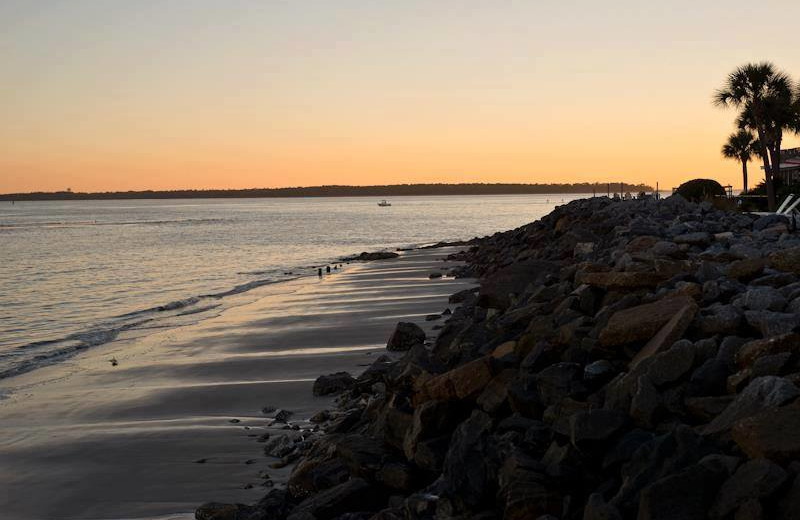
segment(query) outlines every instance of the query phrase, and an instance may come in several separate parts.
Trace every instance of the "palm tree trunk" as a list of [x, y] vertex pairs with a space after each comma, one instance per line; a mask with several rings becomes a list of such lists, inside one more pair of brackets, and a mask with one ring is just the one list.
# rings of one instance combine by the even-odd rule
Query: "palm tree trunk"
[[746, 193], [748, 190], [748, 182], [747, 165], [747, 161], [743, 160], [742, 159], [742, 164], [743, 184], [743, 188], [742, 193]]
[[[772, 168], [771, 173], [771, 182], [767, 185], [768, 191], [768, 198], [770, 197], [769, 188], [772, 187], [772, 200], [775, 201], [775, 194], [774, 181], [776, 178], [780, 179], [780, 142], [777, 142], [770, 151]], [[770, 212], [775, 210], [770, 203]]]
[[769, 146], [767, 146], [766, 133], [762, 125], [758, 125], [757, 130], [760, 152], [764, 167], [765, 183], [768, 200], [768, 207], [769, 211], [775, 211], [777, 208], [775, 197], [775, 193], [773, 181], [772, 170], [770, 164]]

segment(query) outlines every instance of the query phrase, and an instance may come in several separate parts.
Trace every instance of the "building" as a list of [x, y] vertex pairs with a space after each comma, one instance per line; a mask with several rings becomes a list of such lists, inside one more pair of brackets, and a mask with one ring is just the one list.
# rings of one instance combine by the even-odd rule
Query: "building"
[[800, 148], [781, 150], [781, 157], [780, 172], [781, 180], [787, 185], [800, 184]]

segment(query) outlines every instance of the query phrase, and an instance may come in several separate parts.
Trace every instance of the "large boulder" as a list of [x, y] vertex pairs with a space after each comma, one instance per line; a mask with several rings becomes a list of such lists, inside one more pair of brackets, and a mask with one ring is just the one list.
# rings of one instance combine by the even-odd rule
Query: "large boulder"
[[534, 260], [528, 260], [520, 262], [516, 262], [495, 272], [482, 280], [478, 300], [479, 305], [489, 308], [505, 309], [510, 305], [512, 296], [522, 293], [531, 284], [535, 284], [542, 281], [548, 275], [558, 273], [558, 265], [550, 262]]
[[612, 315], [607, 324], [600, 334], [600, 344], [607, 347], [651, 340], [675, 315], [683, 314], [691, 315], [690, 322], [697, 310], [697, 304], [690, 298], [682, 295], [667, 298], [651, 303], [636, 306], [618, 311]]
[[288, 520], [305, 520], [309, 518], [321, 520], [333, 519], [347, 512], [360, 511], [372, 511], [378, 509], [378, 492], [364, 480], [357, 477], [308, 497], [294, 508], [288, 516]]
[[800, 390], [792, 383], [786, 379], [775, 376], [765, 376], [752, 380], [749, 384], [724, 411], [703, 429], [703, 434], [710, 435], [728, 431], [737, 421], [761, 412], [765, 408], [781, 406], [797, 398], [800, 394]]
[[771, 267], [778, 270], [799, 274], [800, 274], [800, 247], [794, 247], [776, 251], [769, 255], [768, 260]]
[[348, 372], [338, 372], [332, 374], [320, 376], [315, 380], [312, 391], [315, 396], [321, 396], [337, 394], [350, 389], [355, 385], [356, 381]]
[[711, 519], [722, 519], [733, 513], [738, 507], [753, 499], [762, 499], [770, 496], [781, 487], [788, 477], [787, 473], [778, 465], [765, 459], [755, 459], [745, 463], [727, 480], [722, 485], [709, 514]]
[[580, 272], [576, 273], [575, 278], [576, 283], [612, 290], [629, 290], [655, 287], [665, 279], [664, 275], [654, 272], [637, 271], [629, 272]]
[[742, 450], [752, 458], [762, 457], [779, 462], [787, 462], [800, 459], [800, 407], [792, 405], [786, 407], [774, 409], [768, 409], [756, 415], [741, 420], [734, 425], [732, 431], [732, 437]]
[[386, 348], [390, 351], [406, 351], [417, 345], [424, 343], [426, 336], [424, 330], [414, 323], [406, 322], [399, 322], [396, 327], [389, 340]]

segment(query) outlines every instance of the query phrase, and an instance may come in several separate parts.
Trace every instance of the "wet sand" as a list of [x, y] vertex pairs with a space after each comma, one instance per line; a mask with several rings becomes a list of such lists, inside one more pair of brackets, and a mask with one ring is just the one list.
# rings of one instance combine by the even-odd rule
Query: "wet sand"
[[[267, 405], [295, 412], [290, 422], [303, 422], [330, 403], [330, 398], [314, 398], [310, 389], [316, 376], [341, 370], [357, 373], [384, 351], [386, 341], [398, 320], [414, 321], [430, 331], [437, 322], [424, 322], [424, 316], [446, 309], [449, 294], [474, 285], [470, 280], [428, 279], [429, 272], [448, 268], [440, 259], [454, 249], [407, 251], [400, 258], [349, 266], [342, 272], [263, 287], [242, 296], [242, 303], [198, 324], [158, 332], [137, 340], [121, 338], [64, 362], [0, 382], [0, 388], [11, 395], [0, 401], [0, 510], [4, 519], [193, 518], [193, 509], [203, 501], [254, 502], [265, 493], [260, 473], [266, 471], [276, 483], [287, 476], [289, 469], [273, 470], [257, 439], [272, 421], [260, 411]], [[111, 366], [110, 358], [117, 358], [119, 366]]]

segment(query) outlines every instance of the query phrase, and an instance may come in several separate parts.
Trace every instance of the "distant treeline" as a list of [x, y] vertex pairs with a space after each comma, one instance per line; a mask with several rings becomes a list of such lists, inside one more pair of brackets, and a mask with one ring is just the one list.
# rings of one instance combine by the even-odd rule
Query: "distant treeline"
[[367, 186], [331, 186], [218, 190], [191, 190], [100, 192], [92, 193], [67, 191], [6, 194], [0, 195], [0, 200], [7, 201], [62, 200], [149, 199], [206, 198], [260, 198], [369, 196], [374, 197], [444, 195], [488, 195], [511, 194], [604, 194], [609, 191], [612, 193], [621, 191], [634, 193], [654, 191], [651, 186], [643, 184], [599, 183], [543, 184], [500, 184], [470, 183], [468, 184], [410, 184]]

